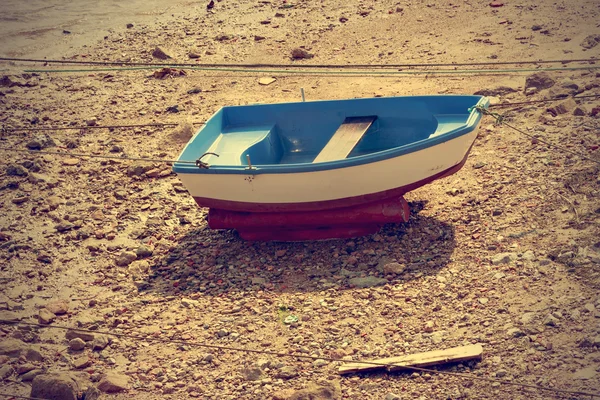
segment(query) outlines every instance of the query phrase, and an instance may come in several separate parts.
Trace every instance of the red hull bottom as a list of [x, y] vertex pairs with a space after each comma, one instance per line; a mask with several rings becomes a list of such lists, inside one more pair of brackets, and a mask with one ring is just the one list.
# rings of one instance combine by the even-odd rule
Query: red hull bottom
[[355, 206], [319, 211], [291, 212], [245, 212], [231, 211], [211, 208], [208, 215], [208, 224], [211, 229], [236, 229], [242, 239], [253, 241], [305, 241], [347, 238], [367, 235], [378, 232], [383, 225], [389, 223], [400, 223], [408, 221], [410, 214], [409, 206], [404, 198], [400, 196], [381, 201]]

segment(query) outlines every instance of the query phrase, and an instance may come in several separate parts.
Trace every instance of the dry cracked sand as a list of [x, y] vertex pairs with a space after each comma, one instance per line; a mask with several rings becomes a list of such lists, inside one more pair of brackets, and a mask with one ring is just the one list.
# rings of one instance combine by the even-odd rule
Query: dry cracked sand
[[[420, 94], [485, 93], [495, 104], [555, 100], [494, 108], [529, 137], [485, 117], [468, 162], [460, 172], [409, 194], [412, 214], [408, 224], [386, 226], [376, 235], [347, 240], [301, 243], [247, 243], [231, 232], [207, 230], [204, 211], [198, 208], [166, 164], [2, 151], [0, 170], [0, 319], [43, 324], [44, 327], [0, 324], [0, 393], [48, 398], [50, 391], [70, 400], [92, 387], [85, 399], [184, 399], [511, 399], [590, 398], [481, 380], [487, 378], [572, 391], [600, 394], [600, 135], [600, 73], [595, 62], [522, 65], [518, 68], [554, 67], [564, 71], [504, 73], [355, 76], [322, 73], [201, 71], [188, 69], [159, 79], [151, 69], [101, 71], [82, 66], [55, 66], [84, 72], [22, 72], [26, 69], [48, 70], [45, 65], [4, 62], [0, 91], [1, 147], [164, 159], [174, 159], [195, 129], [222, 105], [297, 101], [302, 86], [309, 100]], [[492, 62], [597, 58], [600, 52], [600, 5], [594, 1], [550, 1], [508, 0], [494, 3], [469, 1], [222, 1], [207, 9], [207, 2], [187, 2], [146, 23], [115, 27], [103, 40], [80, 47], [60, 47], [52, 58], [128, 62], [156, 62], [156, 46], [178, 63], [369, 64]], [[337, 369], [343, 360], [366, 360], [470, 344], [483, 344], [483, 361], [435, 367], [441, 371], [464, 373], [471, 378], [415, 372], [339, 376]], [[305, 360], [197, 347], [194, 343], [245, 348], [342, 360]], [[173, 122], [179, 126], [94, 129], [98, 126]], [[292, 50], [299, 49], [314, 57], [291, 61]], [[42, 131], [37, 128], [71, 126], [83, 129]], [[47, 328], [52, 326], [88, 329], [88, 333]], [[596, 161], [547, 146], [546, 141]], [[258, 80], [273, 77], [275, 82], [262, 86]], [[30, 131], [13, 131], [15, 127], [36, 128]], [[138, 337], [110, 336], [98, 331]]]

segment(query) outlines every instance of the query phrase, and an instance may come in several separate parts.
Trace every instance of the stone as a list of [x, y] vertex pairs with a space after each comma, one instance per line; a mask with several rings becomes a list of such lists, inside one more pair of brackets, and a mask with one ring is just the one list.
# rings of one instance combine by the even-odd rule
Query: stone
[[314, 361], [313, 364], [314, 367], [319, 368], [327, 365], [329, 363], [325, 360], [321, 359], [318, 359]]
[[73, 360], [72, 365], [73, 363], [74, 368], [79, 369], [81, 369], [89, 367], [92, 363], [90, 359], [87, 355], [84, 355]]
[[109, 372], [102, 378], [98, 384], [97, 388], [101, 391], [107, 393], [115, 393], [123, 391], [128, 389], [129, 385], [129, 377], [126, 375], [120, 374], [113, 372]]
[[53, 373], [51, 374], [41, 374], [36, 376], [33, 380], [30, 397], [54, 400], [77, 400], [77, 393], [80, 389], [78, 384], [70, 375], [63, 373]]
[[29, 173], [26, 168], [20, 165], [16, 164], [10, 164], [5, 168], [6, 175], [11, 176], [28, 176]]
[[6, 364], [1, 367], [0, 368], [0, 380], [3, 380], [7, 378], [13, 374], [15, 372], [14, 371], [11, 365], [7, 364]]
[[[525, 86], [525, 90], [526, 94], [532, 94], [545, 89], [551, 88], [555, 83], [554, 79], [546, 72], [538, 72], [540, 73], [535, 73], [531, 75], [526, 78]], [[527, 90], [532, 88], [533, 92]]]
[[522, 259], [526, 261], [534, 261], [536, 257], [534, 252], [530, 250], [526, 250], [521, 256]]
[[550, 314], [544, 319], [543, 324], [545, 325], [555, 327], [558, 325], [559, 321], [559, 319], [554, 316], [555, 315]]
[[63, 300], [58, 300], [47, 304], [45, 308], [51, 312], [57, 315], [62, 315], [67, 313], [69, 309], [69, 305], [67, 301]]
[[76, 351], [80, 351], [84, 349], [86, 344], [85, 343], [81, 338], [74, 338], [69, 341], [69, 346], [70, 350]]
[[194, 52], [189, 52], [188, 55], [189, 58], [192, 59], [198, 59], [202, 56], [198, 53]]
[[30, 382], [34, 380], [36, 376], [40, 375], [44, 373], [44, 371], [40, 369], [35, 369], [28, 372], [27, 372], [20, 376], [21, 381], [26, 382]]
[[75, 166], [79, 164], [80, 163], [80, 159], [76, 158], [67, 158], [62, 161], [62, 163], [63, 165], [68, 166]]
[[38, 317], [38, 321], [42, 324], [46, 324], [46, 325], [51, 323], [56, 319], [56, 315], [47, 309], [43, 308], [39, 310]]
[[94, 334], [88, 332], [84, 332], [73, 330], [68, 330], [65, 335], [65, 336], [67, 340], [71, 340], [77, 338], [79, 338], [86, 342], [93, 341], [95, 336]]
[[365, 277], [358, 277], [350, 279], [349, 282], [352, 285], [358, 288], [368, 288], [376, 286], [384, 285], [388, 282], [386, 279], [373, 276], [369, 276]]
[[384, 264], [383, 271], [386, 274], [393, 274], [398, 275], [402, 274], [405, 270], [406, 269], [406, 265], [395, 262]]
[[589, 35], [581, 42], [580, 46], [584, 48], [585, 49], [589, 49], [593, 48], [599, 44], [600, 42], [600, 35], [598, 34], [591, 34], [593, 35]]
[[101, 394], [100, 390], [93, 386], [90, 386], [85, 392], [83, 398], [83, 399], [88, 400], [97, 400], [100, 398]]
[[28, 361], [33, 361], [40, 362], [44, 360], [44, 358], [40, 351], [35, 348], [31, 347], [28, 347], [25, 352], [25, 356]]
[[492, 257], [491, 261], [493, 265], [507, 264], [511, 262], [511, 261], [515, 261], [518, 257], [516, 253], [508, 252], [504, 253], [499, 253]]
[[292, 59], [309, 59], [314, 57], [315, 56], [306, 50], [301, 48], [296, 48], [291, 51], [291, 55]]
[[156, 46], [152, 53], [152, 55], [153, 57], [158, 59], [165, 60], [172, 59], [172, 58], [163, 48]]
[[27, 148], [31, 150], [41, 150], [49, 147], [53, 147], [56, 145], [54, 141], [51, 137], [46, 134], [37, 134], [26, 144]]
[[596, 311], [596, 307], [591, 303], [586, 303], [583, 307], [586, 312], [594, 314]]
[[508, 335], [512, 337], [517, 338], [524, 336], [525, 336], [525, 333], [518, 328], [512, 328], [507, 331]]
[[263, 370], [258, 367], [252, 366], [251, 367], [243, 368], [241, 371], [242, 375], [246, 381], [256, 381], [260, 380], [264, 378]]
[[35, 367], [33, 364], [27, 363], [25, 364], [19, 365], [16, 370], [17, 374], [21, 375], [35, 369]]
[[267, 77], [263, 78], [260, 78], [258, 81], [259, 84], [262, 85], [266, 86], [271, 84], [275, 82], [276, 80], [275, 78]]
[[556, 117], [556, 116], [566, 114], [572, 114], [576, 107], [577, 109], [577, 104], [574, 99], [570, 98], [569, 99], [562, 102], [555, 106], [548, 108], [547, 111], [551, 114]]
[[196, 300], [184, 298], [181, 301], [182, 306], [186, 307], [187, 308], [194, 308], [199, 306], [200, 302], [197, 300]]
[[442, 342], [443, 340], [443, 333], [438, 331], [439, 332], [433, 332], [430, 337], [431, 341], [435, 344], [438, 344]]
[[151, 257], [153, 254], [153, 250], [150, 248], [146, 246], [141, 246], [136, 249], [136, 254], [137, 258], [144, 258]]
[[109, 342], [109, 337], [105, 335], [96, 335], [92, 343], [92, 349], [95, 350], [102, 350], [107, 347], [110, 341]]
[[403, 399], [399, 396], [393, 393], [389, 393], [385, 396], [384, 400], [400, 400]]
[[123, 267], [127, 266], [137, 259], [137, 257], [136, 253], [124, 251], [116, 258], [115, 263], [118, 266]]
[[289, 400], [337, 400], [341, 399], [341, 387], [339, 381], [330, 381], [317, 384], [309, 383], [305, 389], [296, 391], [289, 396]]
[[282, 379], [290, 379], [294, 378], [298, 376], [298, 373], [295, 367], [291, 366], [284, 366], [276, 371], [274, 375], [275, 378]]
[[496, 379], [497, 378], [502, 378], [506, 377], [508, 373], [507, 370], [501, 369], [500, 369], [495, 372]]
[[479, 303], [483, 305], [487, 304], [490, 301], [488, 300], [490, 299], [486, 298], [483, 297], [478, 299]]

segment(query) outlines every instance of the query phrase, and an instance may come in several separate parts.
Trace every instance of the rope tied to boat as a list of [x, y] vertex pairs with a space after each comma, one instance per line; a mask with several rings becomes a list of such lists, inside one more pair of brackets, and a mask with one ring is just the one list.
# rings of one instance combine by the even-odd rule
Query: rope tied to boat
[[195, 161], [197, 167], [201, 169], [208, 169], [210, 168], [209, 164], [206, 163], [200, 160], [203, 160], [201, 159], [208, 155], [213, 155], [217, 157], [219, 157], [219, 155], [215, 153], [209, 152], [207, 152], [203, 154]]
[[470, 114], [473, 110], [476, 110], [480, 112], [484, 115], [488, 115], [491, 116], [496, 119], [495, 120], [494, 125], [499, 126], [503, 124], [505, 118], [506, 117], [498, 113], [489, 111], [488, 109], [480, 105], [476, 105], [472, 107], [471, 106], [468, 110]]
[[505, 122], [505, 116], [498, 113], [492, 112], [488, 110], [484, 107], [480, 105], [475, 105], [468, 109], [469, 113], [475, 110], [478, 111], [484, 115], [492, 116], [495, 120], [494, 125], [498, 126], [503, 125], [508, 127], [528, 137], [544, 144], [552, 148], [554, 148], [563, 152], [572, 154], [581, 158], [595, 163], [600, 165], [600, 160], [591, 157], [576, 151], [571, 150], [563, 146], [557, 145], [546, 140], [542, 139], [535, 135], [525, 132], [525, 131]]

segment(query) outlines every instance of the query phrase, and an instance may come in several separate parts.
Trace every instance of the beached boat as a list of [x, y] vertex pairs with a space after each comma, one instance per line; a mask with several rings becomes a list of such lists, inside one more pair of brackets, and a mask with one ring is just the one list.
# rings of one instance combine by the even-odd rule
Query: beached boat
[[[438, 95], [356, 99], [223, 107], [213, 115], [184, 148], [173, 168], [199, 206], [209, 208], [208, 223], [212, 229], [236, 229], [242, 238], [250, 240], [310, 240], [358, 236], [377, 232], [383, 224], [408, 221], [410, 209], [402, 196], [409, 191], [458, 171], [464, 163], [476, 136], [481, 114], [473, 106], [488, 107], [488, 101], [485, 97], [468, 95]], [[182, 161], [198, 160], [196, 165]]]

